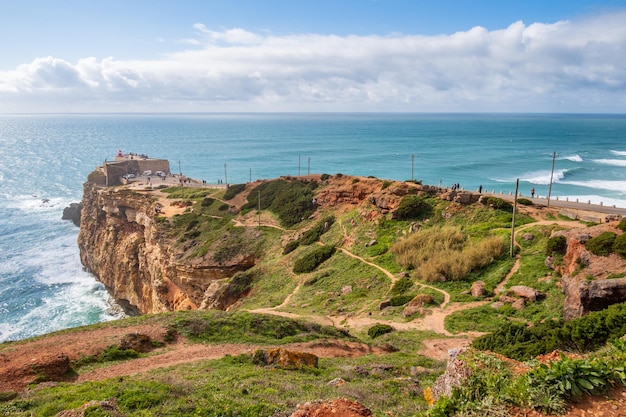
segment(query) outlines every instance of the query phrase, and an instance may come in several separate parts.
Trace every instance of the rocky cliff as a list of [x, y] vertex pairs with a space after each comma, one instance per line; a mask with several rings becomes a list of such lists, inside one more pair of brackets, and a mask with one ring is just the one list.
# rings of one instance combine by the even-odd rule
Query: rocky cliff
[[[215, 298], [226, 278], [232, 277], [236, 272], [247, 269], [254, 265], [254, 256], [238, 256], [225, 262], [216, 262], [208, 257], [199, 257], [190, 262], [184, 259], [184, 253], [175, 245], [175, 241], [157, 220], [157, 199], [150, 194], [117, 187], [104, 189], [88, 181], [84, 185], [83, 206], [78, 243], [82, 263], [107, 289], [112, 296], [129, 314], [153, 313], [166, 311], [198, 308], [208, 301], [215, 304]], [[224, 303], [216, 302], [223, 307]]]

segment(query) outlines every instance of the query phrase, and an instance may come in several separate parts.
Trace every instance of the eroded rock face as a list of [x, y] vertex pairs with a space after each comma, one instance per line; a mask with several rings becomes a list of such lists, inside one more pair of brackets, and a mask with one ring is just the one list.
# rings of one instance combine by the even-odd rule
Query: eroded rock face
[[237, 257], [227, 263], [219, 264], [207, 258], [184, 259], [171, 241], [162, 232], [156, 220], [155, 208], [158, 204], [149, 195], [118, 188], [100, 188], [89, 182], [84, 184], [82, 219], [78, 242], [82, 264], [104, 284], [109, 292], [129, 314], [152, 313], [199, 308], [205, 298], [205, 293], [214, 282], [232, 277], [236, 272], [247, 269], [254, 265], [256, 259], [249, 257]]
[[299, 405], [297, 409], [292, 413], [290, 417], [366, 417], [373, 416], [372, 412], [360, 403], [345, 398], [324, 402], [312, 402]]
[[586, 281], [582, 282], [574, 277], [568, 276], [561, 280], [563, 291], [566, 296], [563, 310], [564, 318], [567, 320], [580, 317], [589, 312], [602, 310], [613, 304], [624, 302], [626, 301], [626, 278], [602, 280], [588, 282]]
[[293, 351], [281, 348], [276, 349], [258, 350], [254, 354], [253, 359], [256, 364], [263, 365], [276, 365], [285, 368], [299, 369], [305, 367], [318, 367], [318, 357], [313, 354], [305, 352]]
[[80, 226], [82, 206], [82, 203], [71, 203], [68, 207], [64, 208], [62, 216], [62, 220], [70, 220], [78, 227]]

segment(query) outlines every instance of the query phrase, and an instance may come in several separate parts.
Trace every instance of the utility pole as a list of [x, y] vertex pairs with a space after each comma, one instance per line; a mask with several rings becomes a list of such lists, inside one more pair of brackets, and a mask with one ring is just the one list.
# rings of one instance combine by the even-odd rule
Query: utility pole
[[308, 162], [307, 175], [310, 175], [310, 163], [311, 159], [312, 158], [308, 157]]
[[414, 181], [414, 160], [415, 156], [413, 153], [411, 156], [412, 163], [411, 168], [411, 181]]
[[510, 257], [512, 258], [514, 255], [515, 230], [515, 224], [516, 212], [517, 202], [519, 183], [519, 177], [516, 181], [516, 187], [515, 192], [513, 209], [512, 222], [511, 240], [510, 245]]
[[298, 176], [300, 176], [301, 156], [300, 154], [298, 157]]
[[180, 160], [178, 161], [179, 167], [179, 175], [182, 176], [182, 173]]
[[556, 152], [553, 152], [552, 165], [550, 181], [549, 185], [549, 189], [547, 199], [547, 207], [551, 206], [550, 205], [550, 199], [552, 186], [553, 180], [554, 168], [555, 164]]
[[258, 190], [258, 227], [261, 228], [261, 197], [260, 190]]
[[224, 168], [225, 180], [225, 184], [228, 189], [227, 171], [227, 165], [228, 164], [224, 163]]
[[251, 184], [252, 180], [252, 170], [250, 167], [249, 181]]

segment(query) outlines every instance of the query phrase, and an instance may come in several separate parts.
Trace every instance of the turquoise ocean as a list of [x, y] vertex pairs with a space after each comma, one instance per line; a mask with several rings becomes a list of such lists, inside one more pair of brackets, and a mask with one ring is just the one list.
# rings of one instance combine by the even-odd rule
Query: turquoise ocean
[[397, 180], [417, 179], [432, 185], [460, 184], [463, 189], [512, 192], [519, 177], [521, 194], [529, 196], [532, 186], [541, 197], [548, 193], [553, 157], [556, 151], [552, 196], [626, 207], [626, 115], [482, 114], [117, 114], [91, 115], [0, 115], [0, 341], [16, 340], [60, 329], [112, 319], [105, 289], [81, 268], [76, 241], [79, 228], [61, 218], [64, 207], [81, 199], [83, 183], [89, 173], [106, 159], [112, 160], [118, 150], [169, 159], [172, 171], [210, 182], [240, 183], [258, 179], [311, 173], [346, 174]]

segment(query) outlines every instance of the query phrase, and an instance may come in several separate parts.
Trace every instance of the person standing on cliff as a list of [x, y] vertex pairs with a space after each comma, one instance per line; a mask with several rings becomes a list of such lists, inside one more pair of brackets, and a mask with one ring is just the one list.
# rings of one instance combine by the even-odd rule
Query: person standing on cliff
[[531, 197], [534, 198], [535, 190], [533, 186], [531, 189]]

